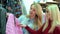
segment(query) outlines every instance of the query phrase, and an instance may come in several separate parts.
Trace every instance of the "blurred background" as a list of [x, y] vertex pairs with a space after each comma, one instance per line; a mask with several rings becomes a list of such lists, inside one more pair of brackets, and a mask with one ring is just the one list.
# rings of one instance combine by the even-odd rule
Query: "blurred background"
[[[6, 16], [3, 16], [3, 18], [1, 18], [2, 16], [1, 15], [3, 15], [3, 13], [1, 13], [3, 9], [4, 10], [3, 12], [5, 12], [6, 9], [6, 12], [10, 12], [10, 13], [13, 13], [17, 18], [23, 14], [25, 15], [29, 14], [30, 7], [33, 2], [36, 2], [42, 5], [41, 5], [43, 9], [43, 12], [45, 12], [46, 2], [52, 2], [52, 1], [56, 1], [56, 4], [57, 4], [60, 10], [60, 3], [59, 2], [60, 2], [60, 0], [0, 0], [0, 34], [4, 34], [5, 33], [5, 30], [1, 31], [2, 30], [2, 28], [5, 28], [5, 26], [2, 27], [2, 22], [1, 22], [1, 19], [3, 19], [5, 23], [5, 20], [3, 18]], [[5, 24], [3, 23], [4, 26]]]

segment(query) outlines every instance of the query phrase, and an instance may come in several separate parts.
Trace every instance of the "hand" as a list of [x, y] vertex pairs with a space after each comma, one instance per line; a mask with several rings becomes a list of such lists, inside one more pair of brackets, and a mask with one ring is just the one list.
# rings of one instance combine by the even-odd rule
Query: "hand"
[[7, 17], [10, 13], [6, 13]]
[[19, 25], [22, 27], [26, 27], [26, 25], [22, 24]]
[[49, 30], [48, 33], [53, 33], [53, 30]]

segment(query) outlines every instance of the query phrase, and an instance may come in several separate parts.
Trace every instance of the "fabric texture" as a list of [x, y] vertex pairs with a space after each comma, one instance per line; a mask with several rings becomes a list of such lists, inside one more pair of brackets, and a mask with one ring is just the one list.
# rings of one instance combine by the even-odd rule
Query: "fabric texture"
[[51, 22], [53, 21], [49, 20], [49, 22], [48, 27], [44, 30], [46, 31], [42, 32], [43, 26], [44, 28], [45, 22], [43, 25], [40, 29], [36, 31], [27, 26], [25, 28], [32, 34], [50, 34], [48, 32], [51, 26]]
[[53, 34], [60, 34], [60, 25], [58, 26], [56, 26], [53, 32]]
[[0, 4], [0, 34], [5, 34], [6, 26], [6, 11], [7, 13], [6, 8], [5, 10], [2, 6], [2, 4]]
[[[33, 29], [34, 24], [33, 26], [33, 20], [30, 20], [30, 19], [25, 16], [27, 15], [21, 15], [18, 19], [21, 24], [27, 25], [31, 28]], [[23, 34], [30, 34], [25, 28], [21, 29], [23, 30]]]
[[18, 27], [19, 23], [16, 17], [15, 18], [13, 14], [10, 14], [9, 13], [7, 22], [6, 27], [6, 34], [23, 34], [22, 29], [20, 26], [19, 25]]
[[[27, 25], [32, 29], [34, 29], [34, 19], [30, 19], [25, 16], [27, 15], [22, 15], [17, 19], [19, 20], [21, 24]], [[29, 33], [24, 27], [23, 30], [23, 34], [29, 34]], [[42, 21], [43, 23], [42, 24], [46, 23], [45, 22], [45, 14], [43, 14], [42, 19], [43, 17]], [[37, 26], [36, 31], [38, 28]]]

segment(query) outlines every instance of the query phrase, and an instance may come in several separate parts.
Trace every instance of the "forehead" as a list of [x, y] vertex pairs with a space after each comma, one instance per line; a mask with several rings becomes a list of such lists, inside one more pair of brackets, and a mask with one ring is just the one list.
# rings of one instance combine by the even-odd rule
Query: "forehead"
[[35, 5], [32, 5], [31, 8], [35, 8]]

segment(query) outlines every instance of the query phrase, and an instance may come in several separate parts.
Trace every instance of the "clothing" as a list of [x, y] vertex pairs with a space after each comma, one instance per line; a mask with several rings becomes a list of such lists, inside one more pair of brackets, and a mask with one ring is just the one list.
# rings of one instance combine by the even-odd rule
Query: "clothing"
[[31, 34], [42, 34], [42, 30], [44, 25], [38, 30], [36, 30], [36, 31], [27, 26], [25, 27], [30, 33]]
[[5, 34], [6, 26], [6, 11], [7, 13], [6, 8], [5, 10], [2, 6], [2, 4], [0, 4], [0, 34]]
[[[29, 19], [31, 18], [26, 17], [26, 15], [22, 15], [17, 19], [19, 20], [21, 24], [28, 25], [30, 28], [34, 29], [34, 19]], [[23, 29], [23, 34], [30, 34], [24, 27]], [[37, 31], [37, 28], [36, 29]]]
[[48, 21], [48, 25], [46, 29], [45, 28], [44, 32], [41, 33], [43, 34], [50, 34], [48, 32], [51, 27], [52, 20], [49, 19]]
[[60, 34], [60, 25], [56, 26], [53, 32], [53, 34]]
[[22, 28], [18, 26], [19, 24], [19, 23], [16, 17], [15, 18], [13, 14], [10, 14], [9, 13], [7, 22], [6, 27], [6, 34], [23, 34], [22, 29]]
[[[22, 15], [17, 19], [19, 20], [21, 24], [27, 25], [32, 29], [34, 30], [34, 19], [27, 18], [26, 15]], [[29, 33], [24, 27], [23, 29], [23, 33], [25, 34], [29, 34]], [[41, 17], [44, 18], [42, 20], [44, 25], [45, 21], [45, 14]], [[36, 31], [38, 28], [39, 27], [36, 27]]]
[[48, 26], [44, 31], [43, 33], [42, 30], [45, 24], [43, 24], [43, 26], [38, 30], [37, 31], [33, 30], [27, 26], [25, 28], [32, 34], [50, 34], [48, 32], [51, 26], [51, 21], [49, 19], [49, 22]]

